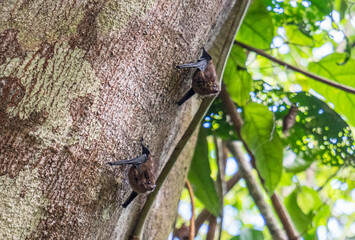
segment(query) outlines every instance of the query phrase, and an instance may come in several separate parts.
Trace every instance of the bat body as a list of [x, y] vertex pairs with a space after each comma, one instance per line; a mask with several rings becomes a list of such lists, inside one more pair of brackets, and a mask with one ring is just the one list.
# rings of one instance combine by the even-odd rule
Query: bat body
[[196, 93], [205, 96], [218, 94], [220, 90], [218, 80], [211, 56], [203, 49], [203, 53], [201, 58], [197, 62], [184, 64], [177, 66], [177, 68], [197, 68], [193, 75], [192, 80], [192, 87], [176, 104], [181, 105]]
[[141, 164], [139, 168], [137, 168], [134, 166], [131, 167], [128, 174], [129, 183], [133, 190], [131, 194], [127, 199], [122, 205], [125, 208], [129, 205], [131, 201], [132, 201], [137, 197], [139, 193], [145, 193], [153, 191], [156, 187], [155, 182], [154, 168], [153, 161], [151, 155], [149, 155], [147, 161], [142, 164]]
[[133, 191], [127, 199], [122, 205], [125, 208], [137, 197], [139, 193], [145, 193], [153, 191], [155, 189], [156, 185], [155, 186], [154, 163], [152, 157], [148, 148], [141, 143], [142, 147], [142, 155], [130, 160], [126, 160], [114, 162], [110, 162], [107, 164], [114, 165], [131, 164], [133, 165], [130, 169], [128, 173], [128, 179]]

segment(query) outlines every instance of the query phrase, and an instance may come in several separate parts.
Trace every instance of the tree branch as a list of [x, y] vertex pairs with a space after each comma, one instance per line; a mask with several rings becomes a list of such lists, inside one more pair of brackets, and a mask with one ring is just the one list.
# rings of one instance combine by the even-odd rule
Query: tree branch
[[186, 179], [185, 185], [188, 190], [190, 197], [191, 203], [191, 207], [192, 215], [190, 221], [190, 227], [189, 240], [193, 240], [195, 235], [195, 203], [193, 190], [191, 185], [189, 181], [187, 180]]
[[[226, 89], [225, 85], [222, 81], [222, 90], [220, 94], [224, 106], [227, 112], [230, 116], [234, 126], [234, 128], [244, 146], [248, 153], [251, 158], [251, 164], [255, 169], [255, 157], [242, 137], [240, 133], [243, 122], [240, 115], [236, 110], [236, 108]], [[289, 239], [297, 239], [298, 234], [286, 210], [282, 205], [278, 197], [275, 192], [271, 198], [271, 199], [275, 198], [272, 202], [275, 210], [277, 213], [285, 229]], [[258, 172], [260, 180], [263, 182], [263, 180]]]
[[328, 85], [350, 93], [355, 94], [355, 89], [349, 86], [341, 84], [325, 78], [319, 76], [305, 71], [303, 70], [278, 59], [270, 55], [259, 49], [250, 46], [241, 42], [235, 40], [234, 43], [237, 45], [254, 52], [268, 59], [281, 65], [285, 67], [293, 70], [313, 79]]
[[282, 202], [278, 195], [274, 193], [271, 197], [271, 200], [275, 210], [277, 213], [283, 225], [289, 240], [295, 240], [299, 239], [297, 231], [292, 223], [292, 221], [290, 217], [287, 213], [287, 211], [282, 203]]
[[273, 239], [278, 239], [283, 240], [287, 239], [285, 234], [281, 228], [279, 228], [277, 219], [276, 219], [270, 206], [266, 202], [263, 197], [262, 190], [256, 181], [252, 173], [252, 168], [244, 158], [240, 145], [236, 143], [229, 143], [228, 145], [229, 149], [232, 154], [236, 159], [238, 161], [238, 165], [244, 179], [248, 188], [249, 192], [262, 215]]
[[206, 238], [206, 240], [214, 240], [215, 234], [216, 229], [217, 221], [216, 217], [214, 215], [210, 215], [209, 218], [209, 226]]
[[[222, 143], [221, 139], [218, 139], [214, 134], [213, 138], [215, 146], [216, 156], [217, 165], [218, 169], [217, 177], [215, 186], [217, 191], [218, 196], [220, 200], [219, 202], [220, 208], [221, 209], [222, 209], [220, 216], [221, 221], [220, 221], [219, 225], [222, 226], [224, 217], [223, 212], [224, 203], [223, 201], [226, 190], [225, 173], [225, 169], [224, 160], [225, 162], [223, 151]], [[220, 227], [219, 229], [218, 238], [216, 239], [220, 239], [222, 232], [222, 227]]]

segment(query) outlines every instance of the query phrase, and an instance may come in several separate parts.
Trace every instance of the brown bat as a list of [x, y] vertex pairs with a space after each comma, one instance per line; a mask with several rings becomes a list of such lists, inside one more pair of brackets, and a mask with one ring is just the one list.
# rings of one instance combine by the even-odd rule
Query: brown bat
[[181, 105], [190, 98], [196, 93], [205, 96], [218, 94], [220, 90], [215, 68], [212, 61], [212, 57], [206, 52], [203, 47], [203, 53], [201, 57], [197, 62], [178, 65], [177, 68], [197, 68], [193, 75], [192, 80], [192, 88], [176, 103], [180, 106]]
[[150, 192], [154, 190], [156, 186], [155, 183], [155, 176], [153, 172], [154, 168], [153, 163], [151, 156], [149, 156], [147, 161], [141, 165], [138, 169], [134, 166], [131, 167], [128, 174], [129, 182], [133, 190], [133, 191], [127, 199], [122, 205], [125, 209], [130, 203], [139, 193], [145, 193]]
[[142, 155], [130, 160], [126, 160], [114, 162], [110, 162], [107, 164], [113, 165], [130, 164], [134, 165], [130, 169], [128, 175], [129, 183], [133, 190], [129, 197], [127, 199], [122, 205], [125, 209], [135, 198], [140, 193], [145, 193], [153, 191], [156, 187], [155, 183], [154, 166], [153, 160], [149, 150], [141, 142], [142, 148]]

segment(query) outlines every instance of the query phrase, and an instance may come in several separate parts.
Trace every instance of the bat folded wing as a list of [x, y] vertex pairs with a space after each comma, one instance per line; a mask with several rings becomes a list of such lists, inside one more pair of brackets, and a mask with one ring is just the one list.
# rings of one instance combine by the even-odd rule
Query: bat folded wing
[[139, 165], [147, 161], [148, 157], [146, 154], [141, 154], [143, 155], [139, 156], [136, 158], [128, 160], [118, 161], [112, 162], [108, 162], [108, 164], [112, 166], [113, 165], [121, 165], [128, 164]]

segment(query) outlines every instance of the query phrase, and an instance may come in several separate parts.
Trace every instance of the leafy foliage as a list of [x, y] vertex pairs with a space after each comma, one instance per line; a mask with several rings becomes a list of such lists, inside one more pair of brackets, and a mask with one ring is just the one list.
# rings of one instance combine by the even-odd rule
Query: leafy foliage
[[214, 183], [210, 175], [211, 172], [208, 157], [208, 150], [205, 130], [201, 127], [193, 158], [188, 176], [188, 178], [192, 185], [195, 194], [210, 212], [216, 216], [220, 215], [221, 211], [219, 208], [219, 199], [215, 188]]
[[274, 128], [274, 118], [273, 113], [269, 111], [265, 105], [254, 103], [249, 103], [244, 110], [244, 118], [245, 122], [241, 131], [242, 136], [253, 153], [255, 157], [256, 166], [261, 176], [265, 181], [265, 186], [268, 190], [270, 194], [272, 194], [278, 183], [281, 177], [282, 171], [282, 165], [283, 145], [278, 135]]
[[252, 87], [252, 79], [250, 74], [246, 70], [245, 65], [246, 59], [246, 55], [242, 48], [237, 46], [234, 46], [231, 51], [230, 56], [227, 62], [223, 77], [224, 81], [227, 86], [227, 91], [231, 94], [233, 101], [237, 103], [239, 106], [243, 106], [250, 98], [249, 93]]
[[213, 103], [209, 110], [208, 111], [203, 121], [202, 125], [206, 128], [208, 136], [209, 135], [213, 135], [217, 136], [222, 139], [225, 140], [229, 139], [236, 140], [238, 139], [237, 135], [235, 132], [231, 122], [224, 110], [224, 109], [221, 98], [217, 98]]
[[255, 43], [254, 46], [262, 49], [269, 48], [271, 42], [274, 34], [274, 29], [271, 16], [267, 11], [263, 2], [261, 1], [253, 1], [255, 2], [251, 5], [240, 29], [238, 32], [237, 39], [242, 41]]
[[[260, 101], [269, 106], [275, 113], [276, 119], [282, 119], [287, 114], [290, 102], [297, 105], [299, 110], [297, 116], [295, 124], [290, 130], [286, 140], [287, 145], [296, 153], [298, 158], [303, 159], [307, 162], [311, 162], [315, 160], [320, 160], [325, 163], [339, 166], [345, 163], [348, 165], [355, 164], [354, 151], [354, 140], [352, 136], [350, 128], [346, 122], [331, 108], [323, 101], [305, 92], [292, 93], [283, 91], [282, 89], [265, 91], [263, 82], [257, 82], [255, 86], [256, 88], [254, 99], [256, 101]], [[279, 132], [281, 127], [279, 123]]]
[[[338, 65], [346, 56], [342, 54], [335, 53], [322, 59], [321, 61], [317, 62], [310, 63], [308, 67], [309, 71], [333, 80], [339, 83], [344, 84], [351, 87], [355, 87], [354, 75], [355, 75], [355, 59], [348, 60], [345, 65]], [[335, 89], [324, 84], [315, 81], [311, 81], [307, 80], [307, 85], [312, 88], [317, 92], [334, 105], [334, 109], [340, 113], [345, 116], [349, 123], [355, 126], [355, 111], [352, 110], [355, 109], [355, 94], [347, 93], [338, 89]]]

